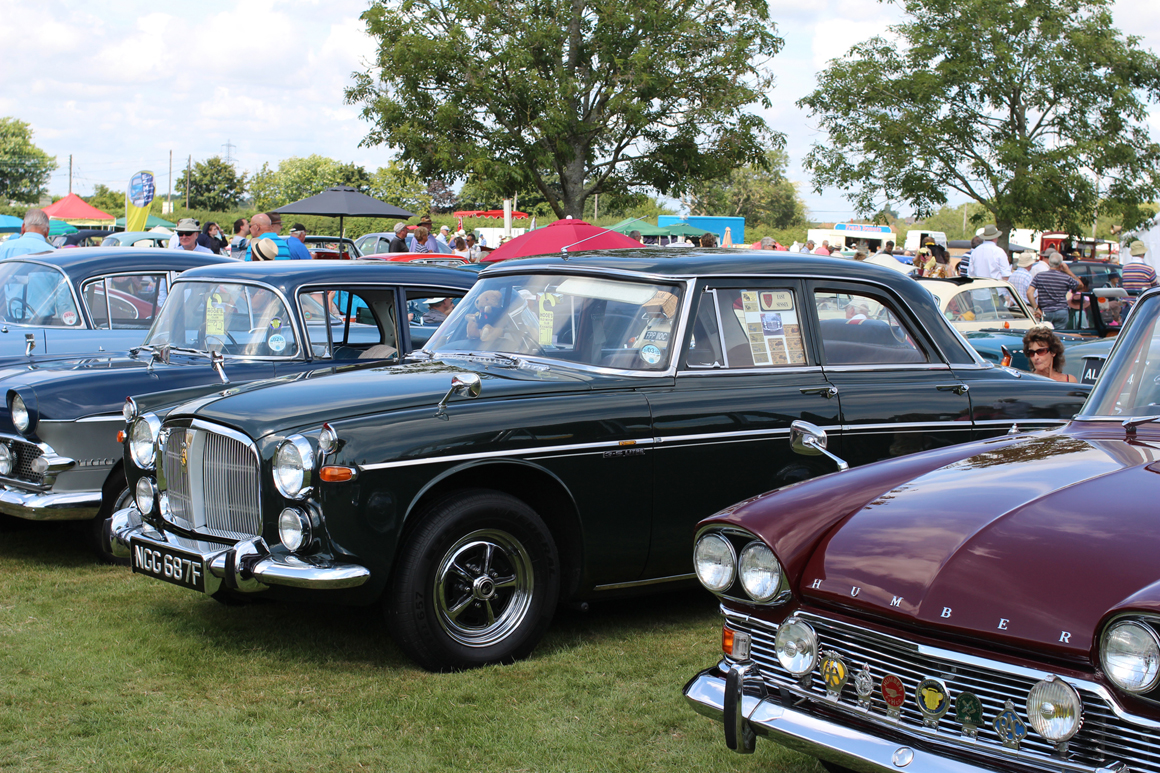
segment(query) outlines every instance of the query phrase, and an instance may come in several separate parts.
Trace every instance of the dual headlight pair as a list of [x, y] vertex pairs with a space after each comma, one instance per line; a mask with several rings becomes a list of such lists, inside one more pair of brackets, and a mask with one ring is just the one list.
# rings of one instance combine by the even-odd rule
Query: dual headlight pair
[[748, 597], [759, 603], [768, 603], [776, 597], [781, 587], [782, 567], [771, 549], [759, 540], [753, 539], [746, 544], [738, 555], [731, 541], [721, 533], [707, 533], [696, 542], [694, 553], [694, 567], [699, 580], [710, 592], [723, 593], [733, 586], [737, 578]]

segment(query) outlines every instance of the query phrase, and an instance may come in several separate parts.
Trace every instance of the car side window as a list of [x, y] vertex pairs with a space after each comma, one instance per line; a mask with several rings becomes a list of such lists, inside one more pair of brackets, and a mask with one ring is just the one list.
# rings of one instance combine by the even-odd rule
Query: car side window
[[[454, 307], [458, 304], [462, 297], [462, 293], [453, 293], [441, 290], [408, 290], [406, 295], [408, 319], [411, 326], [438, 327]], [[451, 306], [447, 306], [446, 301], [450, 301]]]
[[88, 309], [95, 329], [109, 329], [109, 315], [106, 303], [105, 280], [101, 279], [88, 282], [82, 288], [83, 302]]
[[323, 289], [313, 289], [299, 294], [299, 301], [313, 357], [341, 360], [366, 359], [396, 359], [398, 355], [397, 322], [395, 303], [395, 289], [391, 287], [334, 287]]
[[899, 314], [883, 300], [875, 296], [829, 290], [817, 290], [813, 297], [819, 320], [824, 353], [827, 365], [916, 364], [928, 362], [928, 357], [917, 344], [915, 336], [901, 323]]
[[808, 365], [795, 295], [792, 290], [773, 288], [712, 288], [702, 293], [685, 357], [687, 368], [717, 368], [742, 369]]
[[113, 329], [137, 329], [146, 330], [150, 328], [157, 314], [168, 296], [168, 276], [164, 274], [141, 274], [109, 277], [106, 281], [111, 317], [111, 325]]
[[1006, 321], [1026, 318], [1024, 311], [1014, 298], [1014, 293], [1007, 288], [990, 287], [964, 290], [956, 295], [947, 305], [947, 317], [952, 321]]

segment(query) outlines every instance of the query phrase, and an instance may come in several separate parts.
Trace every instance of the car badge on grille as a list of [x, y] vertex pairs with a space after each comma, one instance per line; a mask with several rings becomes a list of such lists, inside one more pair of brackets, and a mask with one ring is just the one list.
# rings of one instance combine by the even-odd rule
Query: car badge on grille
[[993, 726], [1004, 746], [1018, 751], [1022, 740], [1027, 736], [1027, 729], [1026, 725], [1016, 712], [1012, 701], [1008, 699], [1005, 704], [1004, 708], [994, 719]]
[[868, 711], [871, 707], [872, 696], [874, 691], [874, 680], [871, 674], [868, 662], [864, 663], [861, 669], [855, 677], [855, 687], [858, 697], [859, 706]]
[[950, 707], [951, 699], [946, 687], [941, 681], [931, 678], [925, 678], [919, 684], [916, 690], [915, 699], [917, 705], [923, 716], [923, 724], [927, 727], [936, 728], [940, 719], [944, 716]]
[[962, 734], [963, 738], [976, 739], [977, 731], [983, 720], [983, 709], [980, 699], [974, 694], [970, 692], [962, 692], [955, 699], [955, 712], [956, 718], [962, 726]]
[[906, 695], [905, 687], [900, 678], [891, 673], [883, 677], [881, 684], [881, 692], [887, 707], [887, 713], [890, 718], [900, 719], [901, 708], [905, 701]]
[[849, 675], [848, 668], [838, 653], [833, 651], [823, 652], [820, 667], [821, 674], [826, 686], [826, 698], [835, 701], [839, 700], [842, 690], [847, 682]]

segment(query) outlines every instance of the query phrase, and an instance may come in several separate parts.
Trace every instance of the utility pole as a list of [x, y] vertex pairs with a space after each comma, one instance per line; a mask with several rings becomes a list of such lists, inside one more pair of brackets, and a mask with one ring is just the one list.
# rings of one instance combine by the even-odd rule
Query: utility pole
[[173, 155], [172, 148], [169, 152], [169, 178], [167, 200], [167, 205], [166, 209], [168, 213], [172, 213], [172, 183]]
[[73, 156], [71, 153], [69, 156], [69, 177], [68, 192], [71, 196], [72, 192], [73, 163]]
[[965, 238], [967, 234], [967, 222], [968, 204], [964, 202], [963, 207], [963, 233]]
[[187, 161], [186, 189], [185, 208], [189, 210], [190, 187], [191, 169], [192, 157], [190, 154]]

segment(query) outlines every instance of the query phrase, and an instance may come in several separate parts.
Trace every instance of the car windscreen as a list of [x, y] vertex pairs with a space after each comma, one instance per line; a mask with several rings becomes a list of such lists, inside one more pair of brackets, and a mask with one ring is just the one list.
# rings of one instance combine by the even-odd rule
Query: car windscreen
[[[295, 357], [299, 352], [292, 316], [279, 296], [271, 290], [262, 286], [227, 283], [189, 281], [175, 283], [167, 301], [144, 343], [150, 346], [171, 346], [218, 352], [227, 357]], [[323, 313], [320, 305], [316, 310], [320, 317]]]
[[545, 357], [585, 365], [632, 370], [662, 371], [668, 367], [680, 309], [680, 286], [582, 275], [532, 274], [528, 275], [503, 275], [481, 278], [462, 302], [458, 304], [425, 348], [437, 355], [458, 351], [491, 352]]
[[1121, 418], [1140, 416], [1160, 416], [1160, 296], [1152, 296], [1132, 312], [1127, 326], [1119, 335], [1113, 354], [1100, 374], [1099, 379], [1081, 414], [1085, 416], [1113, 416]]
[[2, 295], [4, 319], [6, 323], [50, 327], [85, 328], [85, 322], [78, 312], [69, 281], [63, 271], [55, 267], [16, 260], [8, 260], [0, 263], [0, 291]]

